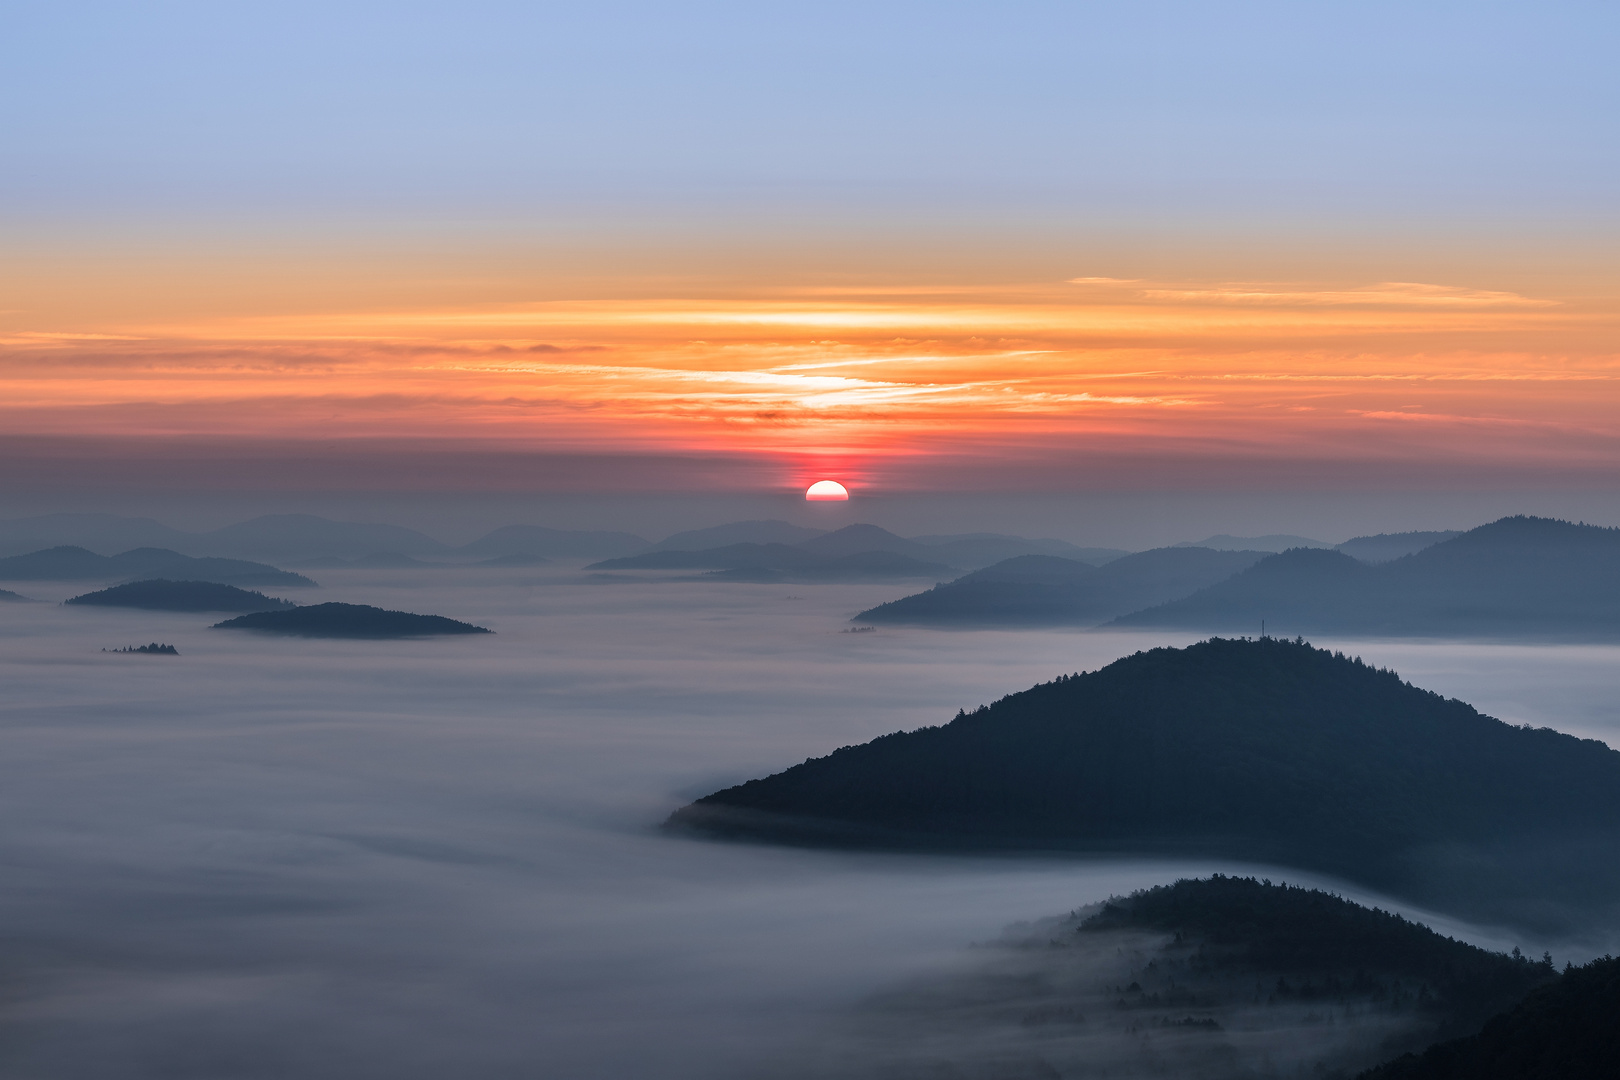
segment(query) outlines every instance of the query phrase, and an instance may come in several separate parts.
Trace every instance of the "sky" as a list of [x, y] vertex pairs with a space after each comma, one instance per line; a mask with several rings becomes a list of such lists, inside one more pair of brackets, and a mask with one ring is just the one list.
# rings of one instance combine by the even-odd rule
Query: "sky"
[[1612, 5], [1449, 3], [277, 4], [10, 3], [0, 58], [0, 451], [0, 493], [104, 489], [109, 461], [189, 490], [783, 493], [832, 477], [859, 495], [972, 492], [1617, 490], [1620, 486], [1620, 267], [1617, 23]]

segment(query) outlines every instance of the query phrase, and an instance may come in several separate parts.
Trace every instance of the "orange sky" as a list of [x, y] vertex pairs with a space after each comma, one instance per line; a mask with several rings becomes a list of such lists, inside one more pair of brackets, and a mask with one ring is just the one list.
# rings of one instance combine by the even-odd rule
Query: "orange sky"
[[[833, 470], [853, 484], [949, 484], [953, 469], [974, 485], [1113, 483], [1108, 477], [1075, 478], [1073, 469], [1124, 458], [1361, 462], [1422, 470], [1451, 462], [1487, 472], [1507, 465], [1592, 478], [1620, 468], [1620, 357], [1615, 304], [1600, 298], [1516, 293], [1449, 282], [1148, 280], [1089, 277], [1009, 284], [695, 288], [666, 282], [662, 294], [472, 303], [458, 287], [456, 303], [370, 304], [329, 295], [319, 305], [260, 296], [232, 304], [169, 302], [134, 311], [96, 303], [75, 314], [69, 297], [5, 313], [0, 328], [0, 424], [20, 436], [321, 440], [368, 439], [450, 440], [545, 452], [740, 456], [774, 463], [769, 473], [792, 485]], [[1071, 475], [1030, 479], [1044, 467]]]

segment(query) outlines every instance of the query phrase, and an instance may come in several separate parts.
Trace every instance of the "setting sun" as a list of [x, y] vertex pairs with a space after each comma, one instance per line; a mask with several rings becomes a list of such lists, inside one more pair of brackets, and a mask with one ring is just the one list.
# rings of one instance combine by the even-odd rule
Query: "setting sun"
[[823, 480], [813, 483], [807, 490], [805, 495], [806, 501], [846, 501], [850, 498], [847, 489], [839, 482], [828, 480]]

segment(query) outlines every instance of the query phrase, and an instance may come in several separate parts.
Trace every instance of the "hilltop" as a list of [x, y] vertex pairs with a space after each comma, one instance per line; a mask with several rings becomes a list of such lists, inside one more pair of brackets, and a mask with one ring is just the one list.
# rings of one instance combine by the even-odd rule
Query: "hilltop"
[[210, 582], [149, 579], [125, 584], [67, 599], [65, 603], [71, 605], [118, 607], [186, 612], [257, 612], [293, 608], [292, 602], [228, 585]]
[[1159, 648], [1127, 657], [1094, 672], [1060, 678], [958, 716], [948, 724], [885, 736], [707, 796], [672, 815], [671, 824], [739, 838], [909, 849], [1055, 849], [1198, 854], [1266, 860], [1329, 872], [1454, 908], [1528, 920], [1563, 920], [1562, 904], [1604, 907], [1620, 898], [1620, 754], [1593, 740], [1511, 726], [1402, 681], [1396, 674], [1298, 641], [1212, 639], [1184, 649]]
[[256, 612], [216, 624], [213, 628], [251, 630], [285, 635], [308, 637], [385, 639], [431, 636], [492, 633], [488, 629], [440, 616], [416, 614], [382, 609], [371, 606], [331, 602], [286, 610]]
[[1390, 561], [1371, 566], [1339, 551], [1296, 549], [1262, 560], [1240, 574], [1185, 597], [1118, 618], [1111, 625], [1123, 627], [1170, 627], [1216, 630], [1247, 630], [1265, 620], [1270, 629], [1287, 633], [1337, 633], [1400, 636], [1535, 637], [1571, 640], [1620, 638], [1620, 530], [1521, 516], [1502, 519]]

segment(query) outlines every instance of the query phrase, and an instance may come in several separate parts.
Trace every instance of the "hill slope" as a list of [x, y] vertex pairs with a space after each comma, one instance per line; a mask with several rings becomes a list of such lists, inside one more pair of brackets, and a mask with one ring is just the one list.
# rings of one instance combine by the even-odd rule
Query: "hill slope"
[[355, 605], [334, 602], [286, 610], [257, 612], [215, 624], [215, 628], [253, 630], [294, 636], [313, 637], [382, 639], [446, 635], [492, 633], [488, 629], [444, 617], [386, 610], [366, 605]]
[[254, 612], [280, 610], [295, 607], [291, 602], [228, 585], [210, 582], [149, 579], [121, 585], [67, 599], [65, 604], [189, 612]]
[[1231, 631], [1257, 629], [1263, 618], [1271, 630], [1288, 634], [1329, 632], [1402, 636], [1534, 637], [1571, 640], [1620, 638], [1620, 530], [1538, 518], [1514, 517], [1500, 520], [1375, 567], [1335, 551], [1295, 549], [1264, 560], [1243, 573], [1185, 598], [1120, 617], [1114, 625], [1133, 627], [1175, 627]]
[[1119, 614], [1180, 597], [1239, 572], [1264, 558], [1264, 553], [1249, 551], [1220, 551], [1190, 546], [1151, 550], [1119, 558], [1096, 567], [1070, 559], [1033, 555], [1010, 559], [917, 594], [861, 612], [852, 621], [864, 623], [902, 623], [948, 625], [1094, 625]]
[[1565, 972], [1556, 982], [1532, 992], [1512, 1010], [1491, 1019], [1478, 1034], [1433, 1046], [1420, 1055], [1409, 1055], [1363, 1074], [1361, 1080], [1612, 1080], [1620, 1066], [1620, 959], [1605, 958]]
[[1297, 641], [1213, 639], [1184, 649], [1159, 648], [1010, 696], [939, 727], [889, 735], [708, 796], [673, 815], [670, 823], [734, 836], [793, 842], [914, 848], [1015, 848], [1197, 853], [1270, 860], [1332, 872], [1434, 902], [1516, 918], [1556, 921], [1569, 915], [1560, 905], [1605, 906], [1620, 895], [1620, 754], [1595, 741], [1510, 726], [1358, 662]]

